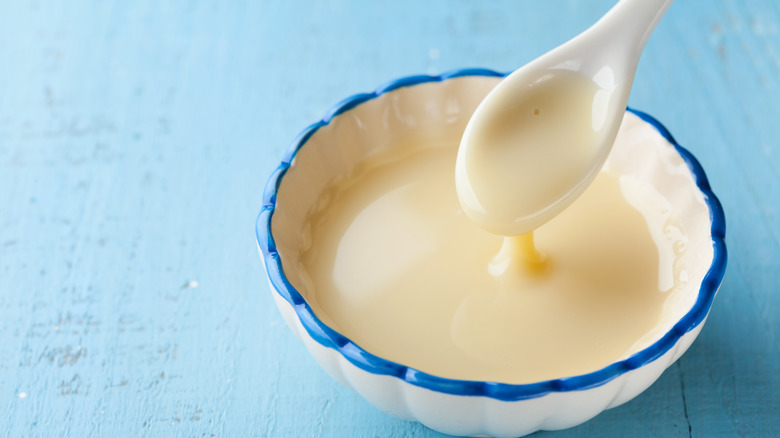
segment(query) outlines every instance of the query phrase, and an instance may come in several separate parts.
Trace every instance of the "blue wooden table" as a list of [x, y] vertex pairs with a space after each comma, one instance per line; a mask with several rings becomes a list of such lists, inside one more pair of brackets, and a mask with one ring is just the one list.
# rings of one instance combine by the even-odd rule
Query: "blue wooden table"
[[[585, 29], [611, 6], [612, 0], [471, 2], [465, 1], [123, 1], [6, 1], [0, 3], [0, 436], [437, 437], [436, 432], [383, 414], [326, 376], [284, 324], [271, 300], [252, 231], [265, 181], [293, 137], [340, 99], [400, 76], [474, 66], [506, 71], [521, 65]], [[776, 436], [780, 427], [780, 52], [780, 6], [773, 0], [679, 0], [662, 20], [641, 61], [629, 104], [657, 116], [701, 161], [726, 210], [730, 258], [726, 276], [704, 330], [689, 352], [640, 397], [579, 427], [549, 436]]]

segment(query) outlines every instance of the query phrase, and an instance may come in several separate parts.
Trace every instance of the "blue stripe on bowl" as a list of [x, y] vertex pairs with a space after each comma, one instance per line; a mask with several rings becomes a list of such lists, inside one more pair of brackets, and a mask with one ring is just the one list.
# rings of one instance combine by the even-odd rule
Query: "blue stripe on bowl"
[[311, 337], [324, 346], [334, 349], [355, 366], [374, 374], [394, 376], [414, 385], [447, 394], [471, 396], [483, 396], [505, 401], [514, 401], [540, 397], [552, 392], [562, 392], [582, 390], [600, 386], [631, 370], [644, 366], [666, 353], [686, 333], [699, 325], [707, 315], [725, 272], [727, 257], [725, 242], [725, 218], [721, 204], [710, 188], [705, 172], [694, 156], [676, 142], [668, 130], [658, 121], [646, 113], [630, 108], [628, 110], [650, 124], [674, 146], [691, 171], [709, 209], [714, 254], [712, 263], [702, 283], [694, 306], [658, 341], [624, 360], [587, 374], [527, 384], [510, 384], [449, 379], [436, 376], [375, 356], [323, 323], [285, 276], [271, 231], [271, 222], [276, 203], [276, 195], [280, 184], [296, 153], [320, 127], [327, 125], [334, 117], [382, 94], [404, 87], [468, 76], [505, 77], [503, 73], [481, 68], [455, 70], [434, 76], [424, 75], [410, 76], [391, 81], [379, 87], [375, 91], [351, 96], [331, 108], [321, 120], [302, 131], [291, 144], [281, 163], [268, 179], [263, 196], [263, 207], [256, 220], [256, 239], [262, 254], [270, 282], [283, 299], [292, 305], [303, 326]]

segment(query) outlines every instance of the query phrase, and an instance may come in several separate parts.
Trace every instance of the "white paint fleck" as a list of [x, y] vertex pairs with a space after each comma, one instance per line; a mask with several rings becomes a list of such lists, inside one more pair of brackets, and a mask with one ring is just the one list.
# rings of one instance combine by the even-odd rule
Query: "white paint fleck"
[[197, 288], [199, 285], [198, 281], [194, 280], [191, 280], [186, 283], [185, 282], [184, 288]]
[[59, 331], [60, 329], [60, 327], [59, 326], [55, 326], [52, 328], [56, 331]]
[[27, 398], [28, 394], [25, 392], [20, 392], [18, 395], [18, 396], [20, 399], [24, 399]]
[[431, 60], [438, 60], [440, 57], [440, 51], [436, 48], [432, 48], [428, 50], [428, 55]]

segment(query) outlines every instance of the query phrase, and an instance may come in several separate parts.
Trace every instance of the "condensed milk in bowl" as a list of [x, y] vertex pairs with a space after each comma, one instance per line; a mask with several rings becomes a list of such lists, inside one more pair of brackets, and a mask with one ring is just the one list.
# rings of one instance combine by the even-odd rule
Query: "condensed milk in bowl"
[[448, 434], [508, 437], [575, 426], [636, 396], [649, 386], [692, 344], [702, 327], [725, 271], [724, 214], [698, 162], [651, 115], [628, 109], [611, 153], [596, 179], [571, 206], [527, 236], [508, 238], [481, 229], [463, 212], [455, 186], [455, 166], [459, 143], [472, 111], [504, 75], [489, 70], [468, 68], [436, 76], [414, 76], [395, 80], [372, 92], [347, 98], [299, 135], [268, 181], [256, 227], [257, 239], [275, 301], [286, 322], [328, 374], [384, 411]]

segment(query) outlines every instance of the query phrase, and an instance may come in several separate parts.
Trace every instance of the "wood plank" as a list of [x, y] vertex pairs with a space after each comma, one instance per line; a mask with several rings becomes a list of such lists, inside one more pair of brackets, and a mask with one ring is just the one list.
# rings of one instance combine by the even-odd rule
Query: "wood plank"
[[[0, 411], [2, 436], [439, 436], [421, 426], [387, 416], [327, 378], [285, 326], [274, 306], [255, 250], [253, 227], [264, 182], [293, 136], [342, 98], [403, 75], [440, 72], [464, 66], [481, 66], [504, 71], [513, 69], [581, 31], [608, 9], [613, 1], [481, 2], [340, 1], [138, 2], [79, 0], [62, 4], [21, 1], [0, 4]], [[780, 111], [780, 7], [776, 1], [676, 1], [651, 38], [638, 71], [630, 104], [656, 116], [700, 159], [726, 209], [730, 258], [726, 277], [704, 331], [688, 353], [639, 398], [557, 436], [772, 436], [780, 426], [780, 165], [778, 147]]]

